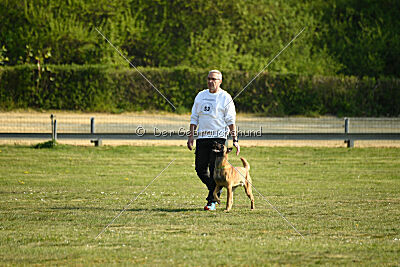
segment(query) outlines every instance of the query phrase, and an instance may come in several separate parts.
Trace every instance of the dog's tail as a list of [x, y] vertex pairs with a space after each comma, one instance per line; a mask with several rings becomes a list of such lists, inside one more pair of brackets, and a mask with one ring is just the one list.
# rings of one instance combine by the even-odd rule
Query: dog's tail
[[240, 158], [243, 164], [243, 165], [247, 172], [250, 170], [250, 166], [246, 159], [245, 159], [242, 157]]

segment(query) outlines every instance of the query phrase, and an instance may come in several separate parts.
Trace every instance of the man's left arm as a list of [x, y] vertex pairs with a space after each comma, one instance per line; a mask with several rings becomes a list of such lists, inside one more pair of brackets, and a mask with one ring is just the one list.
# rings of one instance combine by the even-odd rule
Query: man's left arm
[[231, 135], [233, 140], [233, 146], [235, 147], [237, 151], [236, 150], [236, 155], [239, 155], [240, 152], [240, 148], [237, 137], [237, 133], [235, 124], [230, 124], [232, 125], [228, 125], [230, 132]]

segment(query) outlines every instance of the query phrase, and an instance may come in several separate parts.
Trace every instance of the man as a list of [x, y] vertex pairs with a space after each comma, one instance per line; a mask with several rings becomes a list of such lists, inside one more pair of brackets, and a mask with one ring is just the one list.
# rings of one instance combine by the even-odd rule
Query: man
[[195, 157], [195, 167], [197, 174], [201, 180], [208, 188], [207, 205], [203, 208], [206, 210], [215, 210], [216, 202], [213, 201], [213, 192], [216, 185], [213, 177], [215, 164], [215, 156], [212, 152], [212, 147], [214, 142], [225, 144], [228, 133], [228, 127], [233, 139], [233, 144], [236, 149], [236, 155], [240, 154], [240, 148], [237, 137], [235, 123], [236, 116], [235, 107], [231, 97], [227, 92], [220, 88], [222, 81], [222, 73], [217, 70], [211, 70], [208, 75], [208, 89], [203, 90], [196, 96], [192, 110], [190, 125], [190, 131], [187, 144], [189, 150], [193, 150], [194, 137], [194, 133], [197, 127], [197, 135]]

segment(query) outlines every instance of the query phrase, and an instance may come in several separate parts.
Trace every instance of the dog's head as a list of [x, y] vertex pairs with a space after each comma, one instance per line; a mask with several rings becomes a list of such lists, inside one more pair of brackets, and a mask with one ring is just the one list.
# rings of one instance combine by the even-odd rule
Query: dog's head
[[214, 141], [212, 151], [218, 155], [215, 156], [219, 157], [218, 156], [222, 157], [232, 151], [233, 148], [229, 148], [224, 145]]

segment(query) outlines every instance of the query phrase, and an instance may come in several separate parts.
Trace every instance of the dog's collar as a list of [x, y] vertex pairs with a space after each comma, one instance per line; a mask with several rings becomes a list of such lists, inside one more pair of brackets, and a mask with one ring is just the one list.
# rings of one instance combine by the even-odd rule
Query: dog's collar
[[223, 167], [218, 167], [216, 168], [217, 170], [226, 168], [226, 166], [221, 166]]

